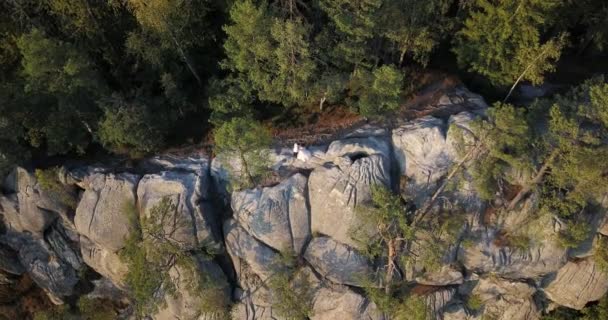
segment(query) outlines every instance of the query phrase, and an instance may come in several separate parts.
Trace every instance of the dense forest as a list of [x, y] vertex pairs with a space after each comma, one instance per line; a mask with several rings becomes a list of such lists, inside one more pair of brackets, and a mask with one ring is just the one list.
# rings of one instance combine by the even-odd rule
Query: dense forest
[[[213, 142], [217, 157], [238, 155], [243, 167], [239, 176], [229, 176], [231, 192], [261, 185], [268, 168], [260, 151], [273, 143], [269, 128], [296, 127], [306, 122], [310, 113], [320, 116], [336, 109], [347, 110], [365, 119], [382, 120], [402, 110], [408, 98], [422, 88], [424, 75], [436, 73], [453, 76], [484, 96], [492, 106], [471, 125], [471, 136], [462, 135], [462, 160], [452, 166], [446, 180], [420, 209], [386, 189], [373, 189], [370, 207], [358, 213], [366, 228], [376, 225], [379, 236], [356, 235], [371, 262], [386, 258], [386, 276], [383, 289], [362, 287], [382, 313], [394, 319], [424, 319], [424, 303], [404, 297], [393, 277], [395, 256], [417, 256], [428, 270], [441, 267], [439, 252], [456, 238], [443, 241], [433, 232], [460, 228], [462, 220], [450, 210], [440, 224], [426, 215], [438, 195], [455, 184], [465, 170], [480, 198], [504, 213], [515, 210], [533, 193], [538, 201], [537, 210], [518, 232], [500, 234], [500, 240], [513, 248], [528, 249], [535, 241], [528, 230], [548, 217], [565, 226], [558, 234], [559, 245], [573, 250], [588, 238], [590, 223], [587, 218], [605, 192], [608, 168], [606, 143], [608, 135], [608, 2], [604, 0], [91, 0], [5, 0], [0, 2], [0, 178], [16, 165], [35, 164], [39, 186], [74, 212], [77, 192], [61, 184], [52, 160], [118, 155], [135, 159], [171, 148]], [[178, 209], [170, 200], [166, 199], [151, 209], [150, 216], [137, 222], [137, 207], [126, 207], [134, 230], [123, 246], [120, 258], [130, 268], [125, 280], [135, 300], [134, 312], [143, 315], [157, 310], [159, 288], [175, 292], [164, 266], [167, 255], [186, 271], [185, 276], [197, 277], [190, 254], [163, 237], [166, 216]], [[277, 293], [279, 310], [291, 318], [308, 318], [312, 312], [302, 300], [309, 294], [289, 287], [295, 278], [296, 257], [282, 256], [285, 271], [268, 284]], [[201, 309], [226, 312], [231, 305], [222, 294], [227, 284], [218, 285], [205, 276], [189, 288], [193, 296], [203, 297]], [[543, 319], [605, 319], [608, 308], [607, 296], [580, 310], [556, 308]], [[524, 85], [539, 86], [557, 82], [555, 94], [519, 105], [517, 88]], [[83, 298], [77, 305], [82, 319], [111, 319], [113, 310], [106, 310]], [[592, 254], [602, 270], [608, 270], [608, 238], [598, 235], [598, 244]], [[420, 249], [420, 258], [411, 249], [421, 233], [428, 234], [428, 248]], [[471, 294], [466, 308], [475, 311], [481, 303]], [[210, 258], [215, 247], [204, 248]]]
[[251, 117], [258, 120], [285, 119], [308, 110], [322, 110], [332, 105], [344, 106], [365, 116], [383, 116], [399, 107], [403, 99], [417, 87], [416, 76], [431, 68], [444, 69], [483, 84], [504, 97], [515, 84], [526, 82], [540, 85], [564, 57], [583, 57], [588, 60], [600, 59], [608, 48], [608, 4], [602, 0], [565, 1], [547, 0], [374, 0], [356, 1], [334, 0], [219, 1], [209, 0], [8, 0], [0, 3], [0, 62], [0, 168], [34, 158], [67, 154], [73, 156], [100, 149], [137, 156], [203, 137], [206, 131], [234, 117]]

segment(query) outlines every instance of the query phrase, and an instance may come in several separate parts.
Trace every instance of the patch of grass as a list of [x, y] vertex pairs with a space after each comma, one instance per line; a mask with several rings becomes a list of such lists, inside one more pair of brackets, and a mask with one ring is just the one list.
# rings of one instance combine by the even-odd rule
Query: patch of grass
[[35, 175], [39, 185], [43, 191], [47, 192], [50, 196], [69, 208], [74, 209], [76, 208], [77, 204], [74, 194], [70, 191], [69, 187], [63, 184], [59, 180], [59, 168], [55, 167], [47, 169], [35, 169]]

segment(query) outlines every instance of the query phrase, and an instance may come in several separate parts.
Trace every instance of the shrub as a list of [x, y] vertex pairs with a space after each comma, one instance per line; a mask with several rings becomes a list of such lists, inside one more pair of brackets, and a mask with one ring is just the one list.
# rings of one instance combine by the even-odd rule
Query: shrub
[[483, 307], [483, 302], [480, 296], [476, 294], [471, 294], [468, 298], [466, 302], [466, 305], [468, 309], [474, 312], [478, 311], [479, 310]]
[[599, 268], [605, 272], [606, 273], [608, 273], [608, 240], [607, 238], [603, 236], [599, 236], [598, 243], [594, 250], [594, 254], [593, 256], [595, 261]]
[[[215, 143], [216, 151], [227, 166], [230, 174], [230, 183], [233, 190], [248, 188], [257, 186], [267, 174], [269, 163], [268, 157], [265, 149], [269, 147], [271, 142], [270, 132], [259, 123], [249, 118], [234, 118], [222, 124], [215, 132]], [[238, 165], [233, 165], [235, 158]]]
[[287, 319], [300, 320], [304, 320], [309, 318], [313, 315], [312, 306], [314, 295], [310, 282], [304, 272], [298, 272], [298, 270], [291, 270], [286, 272], [280, 272], [272, 277], [269, 282], [269, 287], [272, 291], [273, 303], [273, 307], [277, 312], [278, 315]]
[[[165, 197], [149, 211], [147, 216], [137, 219], [137, 212], [132, 204], [125, 204], [124, 210], [135, 227], [127, 239], [125, 246], [120, 253], [120, 257], [128, 266], [128, 272], [125, 279], [134, 302], [135, 312], [140, 316], [156, 312], [160, 306], [165, 304], [163, 292], [173, 297], [177, 297], [181, 294], [180, 290], [186, 290], [193, 297], [198, 297], [196, 308], [198, 312], [216, 315], [222, 318], [228, 311], [228, 302], [223, 291], [227, 284], [200, 270], [198, 264], [193, 255], [201, 252], [191, 252], [185, 251], [176, 243], [167, 237], [176, 230], [184, 226], [186, 222], [180, 219], [181, 215], [176, 212], [177, 208], [169, 198]], [[184, 288], [179, 288], [169, 274], [170, 269], [178, 266], [183, 283], [188, 283]], [[167, 230], [167, 226], [172, 226], [171, 230]]]
[[70, 190], [69, 187], [61, 183], [58, 178], [59, 176], [59, 168], [55, 167], [44, 170], [42, 169], [35, 169], [35, 175], [39, 185], [43, 191], [47, 192], [51, 197], [56, 199], [62, 204], [70, 208], [75, 209], [77, 205], [76, 199], [73, 194]]
[[103, 117], [99, 124], [98, 136], [101, 142], [106, 148], [114, 152], [121, 153], [127, 153], [134, 157], [143, 154], [152, 152], [159, 149], [164, 145], [165, 133], [166, 129], [159, 117], [154, 115], [146, 105], [132, 102], [130, 103], [118, 99], [109, 106], [105, 106], [105, 112]]
[[590, 231], [589, 227], [586, 222], [578, 221], [571, 221], [567, 223], [567, 224], [565, 229], [560, 230], [558, 238], [559, 243], [565, 248], [574, 248], [581, 244], [588, 236]]

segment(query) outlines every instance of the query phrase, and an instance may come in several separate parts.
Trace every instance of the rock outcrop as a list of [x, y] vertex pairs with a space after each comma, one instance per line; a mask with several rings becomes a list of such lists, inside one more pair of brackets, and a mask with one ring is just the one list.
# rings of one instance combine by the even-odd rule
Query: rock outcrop
[[[496, 278], [481, 278], [473, 281], [473, 287], [471, 291], [466, 293], [471, 297], [474, 297], [482, 303], [482, 308], [476, 312], [481, 314], [482, 319], [488, 318], [500, 320], [528, 320], [539, 319], [540, 313], [533, 299], [533, 295], [536, 290], [534, 287], [526, 283], [503, 280]], [[465, 287], [471, 285], [470, 283], [464, 285]]]
[[83, 179], [84, 192], [76, 210], [74, 223], [78, 232], [105, 249], [114, 253], [124, 247], [124, 242], [130, 231], [133, 217], [129, 217], [129, 214], [135, 214], [136, 189], [140, 177], [132, 174], [94, 174]]
[[325, 165], [317, 167], [310, 175], [308, 186], [310, 197], [311, 219], [311, 228], [313, 233], [318, 233], [329, 236], [338, 241], [355, 247], [356, 243], [351, 237], [351, 231], [359, 225], [356, 213], [357, 207], [371, 200], [371, 187], [377, 185], [391, 186], [389, 155], [381, 152], [387, 152], [388, 148], [387, 142], [376, 138], [369, 138], [369, 140], [355, 139], [334, 142], [329, 147], [326, 159], [334, 159]]
[[185, 249], [190, 249], [198, 247], [203, 244], [214, 245], [217, 240], [212, 229], [214, 213], [203, 210], [211, 208], [201, 206], [203, 192], [202, 179], [199, 175], [191, 172], [173, 171], [164, 171], [159, 174], [150, 174], [143, 176], [137, 189], [137, 198], [141, 214], [150, 217], [150, 210], [164, 199], [169, 199], [176, 208], [172, 218], [167, 220], [173, 222], [164, 226], [166, 234], [171, 234], [170, 238]]
[[[556, 240], [565, 225], [548, 214], [542, 215], [534, 191], [514, 211], [495, 213], [502, 200], [484, 201], [474, 187], [470, 161], [464, 158], [474, 140], [472, 121], [484, 114], [485, 102], [462, 87], [440, 97], [430, 109], [436, 114], [409, 121], [394, 119], [395, 128], [373, 122], [339, 135], [333, 142], [308, 147], [312, 157], [306, 161], [295, 159], [289, 148], [263, 150], [269, 155], [274, 181], [250, 190], [230, 190], [226, 161], [239, 165], [239, 159], [209, 158], [205, 155], [175, 156], [165, 155], [124, 163], [63, 166], [52, 185], [64, 188], [69, 200], [41, 185], [33, 171], [18, 167], [3, 183], [0, 194], [0, 299], [7, 298], [3, 288], [14, 286], [16, 277], [29, 277], [57, 304], [71, 302], [81, 296], [100, 298], [121, 305], [130, 303], [125, 279], [129, 268], [120, 258], [128, 236], [135, 234], [129, 214], [143, 222], [152, 217], [153, 209], [166, 198], [175, 208], [154, 220], [177, 247], [180, 257], [191, 257], [196, 265], [193, 275], [217, 281], [212, 296], [216, 303], [233, 302], [233, 319], [258, 320], [284, 320], [279, 308], [280, 292], [273, 281], [278, 276], [305, 276], [310, 287], [297, 301], [309, 307], [309, 320], [384, 320], [383, 314], [370, 298], [366, 286], [383, 287], [387, 251], [378, 249], [376, 255], [362, 253], [378, 234], [393, 226], [370, 225], [364, 230], [371, 238], [367, 244], [351, 237], [364, 225], [357, 211], [371, 204], [372, 188], [378, 184], [399, 192], [404, 205], [403, 220], [411, 227], [410, 209], [418, 209], [446, 180], [453, 168], [461, 169], [446, 188], [417, 227], [438, 223], [439, 228], [416, 230], [395, 241], [409, 245], [394, 258], [396, 266], [393, 276], [402, 285], [398, 289], [422, 296], [428, 317], [439, 320], [534, 320], [555, 306], [579, 309], [605, 295], [608, 290], [608, 274], [594, 261], [599, 235], [608, 235], [605, 199], [596, 202], [598, 209], [587, 222], [591, 227], [583, 244], [567, 251]], [[150, 317], [155, 320], [195, 318], [203, 320], [220, 318], [214, 311], [198, 313], [202, 295], [192, 291], [193, 280], [180, 263], [167, 266], [169, 281], [155, 293], [163, 302]], [[514, 170], [506, 180], [514, 185], [530, 178]], [[456, 227], [442, 225], [449, 213], [460, 223]]]
[[226, 245], [229, 254], [235, 259], [240, 259], [246, 262], [256, 275], [265, 280], [277, 271], [280, 254], [253, 237], [233, 220], [228, 220], [224, 226], [224, 230]]
[[356, 286], [362, 286], [362, 279], [371, 274], [373, 270], [369, 261], [355, 250], [328, 237], [316, 237], [311, 240], [304, 255], [305, 259], [310, 263], [312, 267], [324, 277], [337, 284]]
[[85, 263], [97, 272], [108, 279], [117, 286], [124, 288], [124, 279], [128, 271], [127, 265], [123, 262], [117, 254], [95, 244], [84, 236], [80, 237], [81, 254]]
[[608, 273], [601, 270], [592, 258], [576, 261], [569, 262], [557, 271], [557, 273], [549, 275], [543, 280], [544, 286], [543, 290], [549, 299], [561, 305], [580, 310], [589, 302], [599, 300], [608, 290]]
[[301, 253], [310, 235], [310, 227], [309, 223], [310, 217], [307, 202], [307, 178], [299, 173], [272, 187], [236, 192], [232, 194], [232, 207], [235, 218], [244, 229], [255, 238], [278, 251], [293, 252], [297, 254]]

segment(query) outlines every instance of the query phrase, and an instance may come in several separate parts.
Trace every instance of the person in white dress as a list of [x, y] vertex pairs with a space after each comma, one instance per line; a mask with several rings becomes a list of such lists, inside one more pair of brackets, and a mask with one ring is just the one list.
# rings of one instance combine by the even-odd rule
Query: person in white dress
[[309, 150], [302, 146], [299, 146], [299, 150], [297, 154], [297, 159], [303, 162], [306, 162], [312, 158], [312, 154]]
[[298, 143], [294, 143], [293, 150], [293, 157], [296, 158], [297, 158], [297, 156], [299, 151], [300, 145], [299, 147]]

